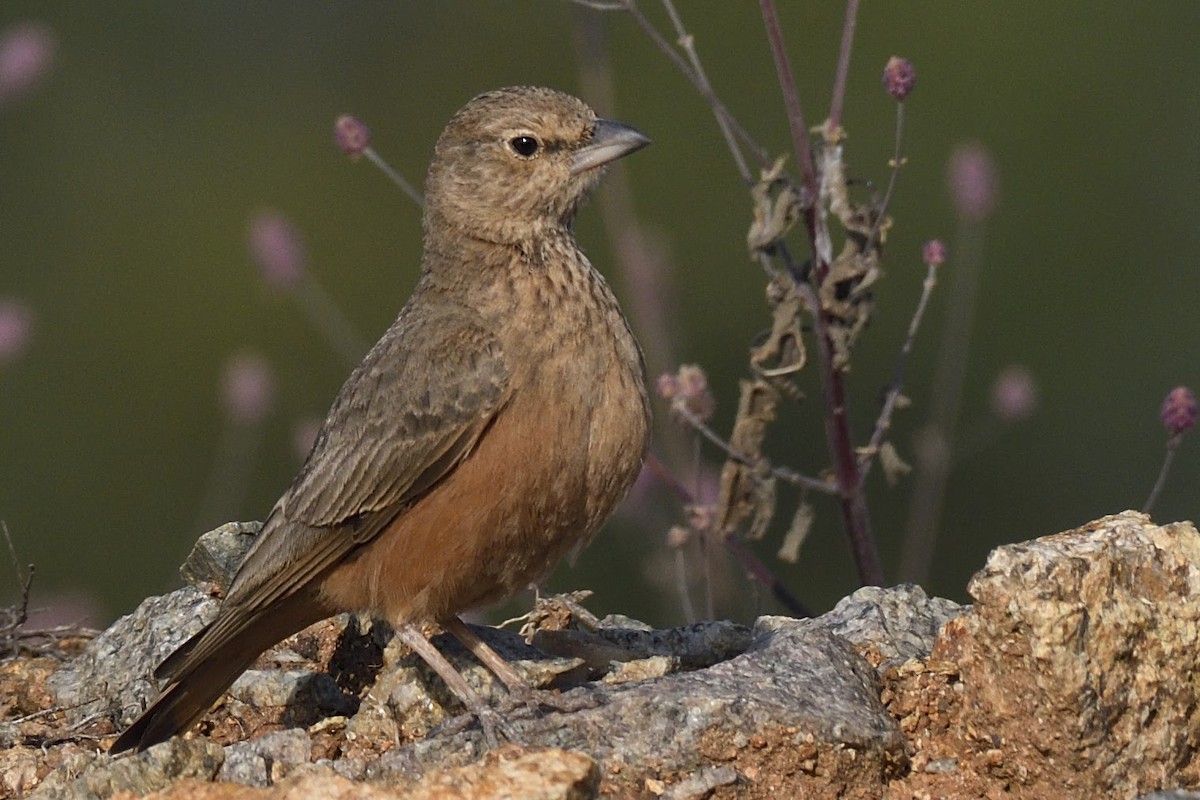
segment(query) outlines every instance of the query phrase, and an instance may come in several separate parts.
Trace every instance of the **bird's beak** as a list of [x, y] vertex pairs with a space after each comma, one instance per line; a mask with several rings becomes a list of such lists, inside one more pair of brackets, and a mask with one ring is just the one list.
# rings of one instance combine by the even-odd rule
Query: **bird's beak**
[[600, 119], [596, 123], [591, 140], [572, 155], [570, 173], [575, 175], [603, 165], [635, 151], [649, 144], [651, 140], [636, 129], [618, 122]]

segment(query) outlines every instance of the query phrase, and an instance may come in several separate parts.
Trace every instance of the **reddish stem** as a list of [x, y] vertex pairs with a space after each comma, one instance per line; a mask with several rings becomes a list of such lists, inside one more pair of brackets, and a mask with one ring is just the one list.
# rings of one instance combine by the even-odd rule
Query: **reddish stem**
[[[846, 405], [846, 391], [843, 373], [834, 366], [833, 344], [829, 333], [830, 321], [813, 288], [826, 279], [829, 271], [828, 256], [817, 244], [820, 239], [828, 240], [828, 236], [818, 237], [818, 226], [825, 225], [816, 212], [819, 199], [817, 179], [808, 142], [807, 129], [773, 0], [760, 0], [760, 6], [786, 106], [795, 151], [801, 167], [804, 184], [813, 200], [805, 209], [805, 223], [815, 258], [809, 284], [797, 280], [814, 316], [827, 442], [836, 475], [843, 519], [861, 582], [865, 585], [883, 585], [884, 575], [871, 530]], [[843, 57], [848, 63], [849, 53], [843, 35]]]
[[852, 47], [855, 32], [858, 7], [858, 0], [848, 0], [839, 56], [837, 67], [829, 117], [830, 126], [833, 130], [841, 126], [841, 121]]

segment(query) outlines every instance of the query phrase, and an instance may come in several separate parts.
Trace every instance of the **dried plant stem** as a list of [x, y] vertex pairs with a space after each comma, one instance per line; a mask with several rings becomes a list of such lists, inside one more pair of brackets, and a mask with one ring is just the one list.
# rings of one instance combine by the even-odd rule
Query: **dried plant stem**
[[929, 264], [924, 282], [922, 293], [909, 325], [907, 335], [898, 357], [892, 381], [889, 387], [880, 413], [876, 421], [872, 435], [860, 458], [860, 480], [865, 481], [879, 449], [891, 427], [891, 418], [902, 391], [907, 364], [916, 335], [936, 283], [937, 265]]
[[392, 181], [415, 203], [420, 207], [424, 208], [424, 199], [420, 192], [372, 148], [368, 146], [363, 150], [363, 154]]
[[733, 553], [754, 580], [769, 589], [780, 603], [798, 617], [806, 618], [813, 616], [812, 612], [797, 598], [788, 591], [764, 563], [751, 553], [737, 537], [723, 537], [726, 549]]
[[905, 103], [897, 103], [896, 126], [894, 145], [894, 152], [890, 166], [891, 170], [888, 185], [878, 210], [864, 249], [869, 251], [874, 247], [881, 227], [886, 219], [887, 214], [897, 181], [899, 172], [904, 162], [902, 155], [902, 146], [904, 127]]
[[833, 90], [829, 117], [830, 127], [835, 129], [840, 127], [852, 48], [856, 26], [858, 7], [858, 0], [848, 0]]
[[[16, 604], [8, 608], [0, 609], [0, 643], [7, 643], [6, 649], [14, 656], [18, 654], [20, 641], [29, 633], [21, 628], [27, 622], [30, 593], [35, 570], [34, 565], [29, 563], [23, 569], [6, 523], [0, 519], [0, 530], [10, 556], [19, 587], [19, 594]], [[0, 659], [7, 656], [0, 650]]]
[[[800, 287], [813, 316], [825, 417], [826, 436], [837, 480], [841, 511], [860, 580], [865, 585], [880, 585], [884, 583], [884, 575], [871, 530], [848, 417], [844, 374], [834, 366], [834, 349], [829, 333], [829, 319], [813, 288], [827, 278], [831, 256], [831, 241], [822, 215], [815, 202], [805, 210], [806, 223], [815, 258], [810, 283]], [[812, 198], [819, 198], [817, 178], [808, 141], [808, 132], [773, 0], [760, 0], [760, 7], [786, 107], [793, 143], [801, 168], [803, 183]], [[836, 143], [827, 143], [827, 147], [837, 147]]]
[[793, 146], [800, 168], [803, 185], [808, 189], [810, 197], [817, 197], [817, 179], [808, 140], [808, 130], [786, 50], [778, 17], [773, 0], [760, 0], [760, 7], [783, 95]]
[[833, 345], [828, 333], [828, 323], [812, 285], [803, 284], [799, 287], [817, 322], [816, 338], [818, 345], [818, 360], [827, 442], [833, 462], [843, 521], [862, 585], [884, 585], [884, 576], [881, 563], [871, 530], [847, 410], [846, 394], [843, 373], [834, 367]]
[[1167, 442], [1165, 456], [1157, 478], [1148, 498], [1140, 510], [1144, 513], [1149, 514], [1156, 502], [1164, 486], [1182, 438], [1181, 434], [1169, 437]]
[[900, 576], [903, 580], [922, 584], [927, 578], [932, 561], [938, 526], [955, 443], [955, 436], [968, 364], [971, 337], [982, 271], [984, 226], [980, 222], [963, 220], [951, 251], [956, 254], [949, 292], [947, 318], [944, 324], [930, 393], [932, 408], [929, 423], [918, 435], [917, 458], [912, 503], [903, 546]]

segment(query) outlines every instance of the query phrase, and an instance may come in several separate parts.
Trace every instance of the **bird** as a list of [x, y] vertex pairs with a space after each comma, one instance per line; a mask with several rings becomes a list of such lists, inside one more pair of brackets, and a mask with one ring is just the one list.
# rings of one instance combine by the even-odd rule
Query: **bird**
[[647, 454], [651, 420], [642, 352], [612, 291], [575, 242], [572, 225], [577, 211], [609, 163], [649, 144], [649, 138], [629, 125], [601, 118], [581, 99], [552, 89], [520, 85], [487, 92], [472, 99], [453, 116], [436, 142], [426, 177], [422, 258], [418, 282], [397, 317], [340, 388], [300, 471], [269, 513], [234, 577], [212, 622], [177, 648], [154, 672], [164, 687], [155, 701], [116, 739], [109, 752], [141, 750], [187, 731], [262, 652], [297, 631], [340, 612], [364, 613], [390, 622], [400, 638], [429, 663], [493, 737], [482, 702], [418, 627], [432, 621], [453, 634], [514, 692], [531, 691], [519, 674], [461, 621], [460, 613], [506, 599], [545, 577], [565, 555], [588, 544], [632, 485]]

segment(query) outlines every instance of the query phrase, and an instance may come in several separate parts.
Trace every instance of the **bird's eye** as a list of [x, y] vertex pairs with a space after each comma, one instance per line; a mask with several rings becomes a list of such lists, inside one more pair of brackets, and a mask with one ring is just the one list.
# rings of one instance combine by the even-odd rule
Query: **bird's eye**
[[509, 143], [514, 152], [525, 158], [529, 158], [535, 155], [539, 148], [539, 142], [534, 136], [522, 135], [511, 139]]

